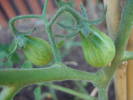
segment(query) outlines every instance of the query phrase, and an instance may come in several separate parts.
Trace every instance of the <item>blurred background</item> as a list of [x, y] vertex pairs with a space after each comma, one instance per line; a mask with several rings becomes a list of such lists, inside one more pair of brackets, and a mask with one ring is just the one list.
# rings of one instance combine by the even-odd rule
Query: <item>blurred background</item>
[[[39, 84], [25, 87], [25, 88], [20, 91], [14, 98], [14, 100], [86, 100], [74, 95], [70, 94], [65, 91], [62, 91], [64, 90], [57, 87], [59, 86], [64, 87], [68, 89], [73, 89], [71, 90], [79, 91], [84, 94], [85, 93], [86, 95], [90, 94], [93, 96], [97, 96], [97, 88], [94, 87], [93, 84], [87, 82], [81, 81], [73, 81], [67, 80], [69, 81], [58, 82], [54, 82], [54, 85], [59, 85], [57, 86], [48, 86], [43, 84]], [[7, 45], [7, 48], [10, 42], [12, 42], [13, 36], [11, 31], [8, 27], [8, 21], [12, 18], [16, 16], [22, 15], [33, 14], [41, 14], [43, 6], [45, 0], [0, 0], [0, 45], [1, 49], [5, 47], [2, 45]], [[91, 67], [91, 66], [86, 63], [83, 57], [80, 46], [70, 47], [73, 45], [73, 41], [68, 41], [65, 48], [67, 48], [69, 52], [63, 59], [64, 63], [72, 67], [77, 69], [91, 72], [95, 72], [100, 69]], [[84, 5], [87, 10], [89, 20], [95, 20], [102, 16], [103, 16], [103, 12], [104, 10], [103, 5], [103, 1], [101, 0], [71, 0], [74, 8], [78, 11], [80, 12], [80, 7], [81, 3]], [[45, 33], [45, 30], [43, 24], [40, 20], [34, 19], [26, 19], [18, 21], [17, 20], [16, 27], [21, 31], [27, 31], [33, 28], [34, 27], [36, 27], [36, 31], [34, 31], [32, 35], [35, 36], [40, 37], [44, 39], [47, 39], [47, 35], [42, 33]], [[9, 67], [17, 68], [21, 66], [24, 67], [31, 63], [24, 62], [25, 57], [23, 57], [21, 49], [16, 52], [20, 54], [19, 55], [15, 55], [13, 59], [5, 64], [1, 63], [0, 68]], [[56, 4], [55, 0], [49, 0], [48, 5], [47, 13], [47, 17], [50, 19], [55, 13], [58, 8]], [[115, 100], [114, 86], [112, 82], [110, 86], [109, 93], [109, 100]], [[55, 25], [53, 29], [56, 35], [57, 34], [65, 34], [68, 33], [64, 30], [62, 30], [56, 26]], [[105, 20], [100, 24], [96, 26], [106, 33], [107, 33]], [[68, 18], [69, 19], [69, 17], [65, 15], [63, 15], [63, 18], [57, 19], [64, 22], [64, 18]], [[2, 58], [3, 54], [4, 53], [0, 53], [0, 58]], [[78, 36], [74, 41], [78, 41], [79, 40]], [[18, 59], [22, 59], [19, 61], [18, 63]], [[69, 25], [69, 20], [68, 22]]]

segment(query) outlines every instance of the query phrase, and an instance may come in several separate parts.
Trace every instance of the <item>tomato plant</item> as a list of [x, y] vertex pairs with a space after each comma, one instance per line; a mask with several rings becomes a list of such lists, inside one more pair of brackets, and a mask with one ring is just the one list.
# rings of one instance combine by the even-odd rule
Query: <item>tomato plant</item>
[[[31, 15], [17, 16], [13, 18], [9, 21], [9, 26], [13, 34], [14, 38], [12, 46], [10, 50], [1, 54], [3, 57], [8, 58], [14, 54], [17, 49], [23, 50], [24, 54], [31, 63], [28, 62], [27, 67], [29, 64], [30, 68], [14, 69], [15, 68], [0, 69], [0, 85], [4, 87], [0, 95], [0, 100], [11, 100], [15, 94], [19, 91], [24, 87], [28, 85], [37, 83], [44, 82], [43, 86], [44, 85], [60, 90], [64, 91], [77, 96], [84, 99], [93, 100], [108, 100], [108, 96], [107, 91], [108, 91], [108, 87], [116, 71], [122, 63], [122, 62], [133, 58], [132, 52], [126, 51], [127, 44], [129, 37], [131, 33], [133, 22], [133, 0], [127, 0], [124, 8], [122, 13], [119, 28], [119, 30], [115, 36], [114, 35], [115, 39], [112, 39], [103, 32], [102, 32], [93, 24], [98, 24], [99, 20], [98, 21], [91, 21], [87, 18], [87, 14], [84, 7], [82, 6], [81, 14], [72, 7], [71, 3], [66, 3], [60, 0], [57, 0], [58, 8], [57, 13], [48, 20], [47, 15], [47, 10], [48, 0], [45, 0], [45, 4], [41, 15]], [[101, 67], [97, 72], [90, 72], [78, 70], [70, 67], [64, 64], [62, 60], [61, 51], [56, 40], [57, 37], [70, 40], [80, 35], [81, 39], [79, 46], [83, 45], [82, 46], [82, 51], [87, 62], [93, 66], [91, 67]], [[47, 82], [60, 81], [64, 80], [85, 80], [91, 82], [98, 90], [98, 97], [96, 97], [76, 92], [70, 89], [65, 89], [62, 87], [47, 83]], [[34, 18], [38, 19], [42, 21], [46, 32], [48, 36], [48, 41], [32, 36], [32, 33], [34, 30], [27, 32], [22, 32], [18, 30], [15, 26], [15, 21], [26, 18]], [[56, 23], [58, 18], [65, 12], [71, 14], [76, 22], [76, 24], [70, 26], [60, 22]], [[65, 30], [71, 32], [66, 35], [55, 35], [52, 27], [55, 23]], [[40, 88], [41, 84], [35, 89], [36, 98], [40, 98]], [[31, 68], [32, 64], [39, 66], [45, 65], [43, 68]], [[61, 45], [66, 45], [63, 41]], [[45, 66], [46, 64], [49, 64], [46, 69]], [[101, 17], [100, 21], [102, 21]]]

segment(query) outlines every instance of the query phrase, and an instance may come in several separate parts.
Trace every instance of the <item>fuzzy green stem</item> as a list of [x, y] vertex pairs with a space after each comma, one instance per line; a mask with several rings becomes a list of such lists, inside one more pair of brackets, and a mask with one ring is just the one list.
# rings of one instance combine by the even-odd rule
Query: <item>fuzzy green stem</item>
[[84, 86], [83, 85], [80, 81], [75, 81], [75, 84], [79, 91], [87, 95], [88, 95], [88, 93]]
[[50, 26], [46, 26], [46, 30], [48, 34], [48, 38], [50, 42], [52, 47], [52, 51], [55, 59], [54, 59], [56, 63], [60, 63], [61, 61], [61, 57], [59, 49], [57, 47], [55, 40], [54, 35]]
[[42, 18], [44, 19], [44, 23], [47, 24], [48, 24], [48, 21], [46, 17], [47, 9], [48, 4], [48, 0], [45, 0], [44, 9], [43, 7], [42, 14]]
[[[55, 57], [55, 62], [58, 62], [56, 63], [61, 62], [61, 58], [60, 53], [56, 45], [56, 44], [52, 30], [52, 26], [58, 17], [59, 16], [64, 12], [66, 11], [72, 14], [74, 17], [75, 19], [76, 17], [77, 21], [81, 20], [82, 19], [80, 18], [85, 19], [83, 18], [75, 11], [71, 8], [67, 6], [60, 8], [55, 15], [56, 16], [53, 16], [48, 25], [46, 23], [46, 30], [48, 34], [48, 37], [52, 47], [54, 47], [52, 49], [54, 57]], [[45, 24], [45, 19], [44, 22]]]
[[99, 77], [93, 73], [86, 72], [70, 68], [65, 66], [66, 65], [60, 64], [56, 64], [52, 66], [47, 68], [42, 68], [34, 69], [36, 68], [22, 69], [1, 69], [0, 72], [0, 85], [9, 85], [14, 86], [18, 85], [20, 86], [32, 84], [40, 82], [50, 81], [54, 81], [71, 80], [87, 80], [94, 81], [98, 80]]
[[47, 84], [43, 84], [45, 85], [55, 89], [58, 90], [71, 94], [75, 96], [77, 96], [86, 100], [96, 100], [96, 98], [92, 97], [82, 93], [75, 91], [71, 89], [60, 86], [52, 84], [53, 85], [49, 84], [51, 85]]
[[40, 19], [42, 17], [38, 15], [26, 15], [24, 16], [17, 16], [13, 18], [9, 21], [9, 27], [12, 31], [14, 34], [15, 35], [19, 35], [16, 33], [23, 33], [21, 34], [26, 33], [28, 32], [21, 32], [16, 29], [15, 24], [16, 21], [21, 19], [32, 18], [36, 18]]
[[63, 1], [61, 0], [55, 0], [55, 2], [57, 6], [58, 7], [59, 7], [61, 2]]
[[[53, 100], [58, 100], [55, 89], [54, 89], [50, 87], [49, 86], [49, 90], [52, 95]], [[49, 82], [49, 85], [53, 85], [52, 81], [50, 84]]]
[[86, 20], [87, 22], [88, 20], [79, 15], [81, 14], [78, 13], [73, 9], [68, 6], [63, 6], [65, 7], [60, 8], [55, 15], [50, 21], [49, 26], [52, 27], [52, 26], [55, 22], [59, 15], [60, 16], [62, 13], [67, 12], [68, 12], [73, 15], [73, 16], [77, 21], [77, 22], [81, 20], [82, 19]]
[[108, 92], [106, 88], [99, 88], [98, 95], [98, 100], [108, 100]]
[[55, 22], [58, 17], [59, 16], [63, 13], [66, 12], [70, 12], [68, 13], [72, 14], [72, 16], [76, 19], [77, 23], [81, 23], [79, 22], [84, 21], [90, 23], [88, 22], [92, 23], [86, 18], [85, 18], [78, 13], [76, 12], [78, 11], [76, 11], [72, 8], [66, 5], [65, 6], [60, 8], [52, 19], [51, 19], [49, 24], [50, 26], [51, 27]]
[[46, 15], [48, 3], [48, 0], [45, 0], [45, 3], [42, 11], [42, 15], [45, 19]]

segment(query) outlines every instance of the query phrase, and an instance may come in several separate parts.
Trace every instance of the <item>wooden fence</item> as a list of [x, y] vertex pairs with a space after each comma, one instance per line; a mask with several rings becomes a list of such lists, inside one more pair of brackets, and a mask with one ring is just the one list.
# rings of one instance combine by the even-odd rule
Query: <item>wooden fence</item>
[[[45, 0], [0, 0], [0, 25], [4, 27], [6, 27], [9, 25], [7, 24], [9, 19], [15, 16], [19, 15], [34, 14], [41, 14], [42, 8]], [[48, 7], [48, 13], [54, 13], [56, 9], [56, 5], [54, 0], [49, 0]], [[80, 2], [83, 0], [75, 0], [76, 6], [78, 8], [80, 4]]]

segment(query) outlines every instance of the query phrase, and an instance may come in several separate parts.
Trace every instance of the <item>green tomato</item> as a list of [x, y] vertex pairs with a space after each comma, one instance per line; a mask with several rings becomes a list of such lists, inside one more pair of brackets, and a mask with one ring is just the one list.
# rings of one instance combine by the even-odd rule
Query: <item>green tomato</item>
[[87, 62], [88, 63], [93, 66], [96, 67], [104, 67], [109, 65], [107, 64], [110, 64], [113, 59], [115, 55], [115, 47], [113, 42], [110, 37], [109, 37], [105, 34], [94, 27], [91, 27], [91, 33], [89, 33], [86, 37], [81, 33], [80, 35], [82, 43], [82, 48], [85, 59]]
[[40, 66], [45, 65], [52, 61], [53, 57], [51, 48], [48, 42], [39, 38], [30, 36], [26, 36], [27, 40], [23, 48], [24, 53], [28, 60], [32, 62], [34, 64]]

